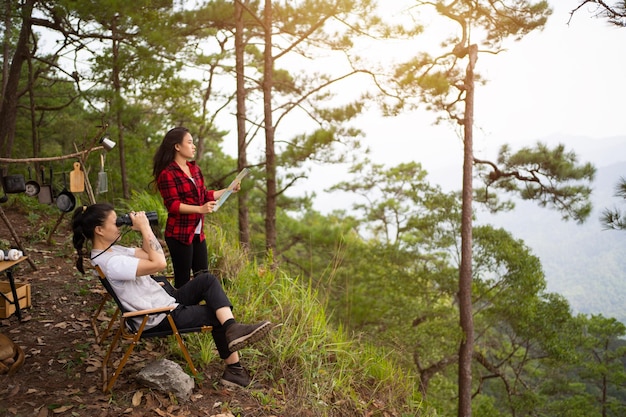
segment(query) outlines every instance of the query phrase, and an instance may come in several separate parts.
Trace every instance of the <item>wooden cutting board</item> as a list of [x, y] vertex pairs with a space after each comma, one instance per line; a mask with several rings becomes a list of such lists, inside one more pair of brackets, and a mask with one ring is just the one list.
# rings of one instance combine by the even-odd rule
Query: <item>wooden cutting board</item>
[[84, 174], [82, 170], [79, 162], [75, 162], [73, 171], [70, 172], [70, 192], [83, 192], [85, 187]]

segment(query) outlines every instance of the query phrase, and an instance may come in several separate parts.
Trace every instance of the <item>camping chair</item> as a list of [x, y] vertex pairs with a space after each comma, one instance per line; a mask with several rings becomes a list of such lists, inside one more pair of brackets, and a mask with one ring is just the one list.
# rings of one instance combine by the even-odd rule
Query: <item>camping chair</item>
[[[119, 315], [120, 311], [119, 307], [116, 306], [113, 316], [109, 320], [106, 328], [100, 334], [100, 327], [99, 323], [100, 319], [100, 315], [103, 311], [108, 301], [112, 299], [110, 293], [104, 288], [91, 290], [95, 293], [101, 295], [101, 300], [99, 304], [91, 318], [91, 323], [95, 336], [95, 340], [98, 345], [101, 345], [107, 337], [111, 330]], [[170, 278], [162, 276], [152, 277], [162, 285], [170, 284], [169, 283]], [[94, 269], [93, 274], [99, 277], [100, 274]]]
[[[182, 339], [181, 334], [186, 333], [193, 333], [211, 331], [213, 326], [206, 326], [182, 329], [178, 329], [171, 315], [175, 307], [171, 306], [139, 311], [127, 311], [122, 305], [101, 268], [97, 265], [94, 267], [97, 271], [101, 282], [106, 290], [109, 296], [113, 298], [121, 314], [119, 327], [104, 358], [102, 366], [103, 372], [103, 392], [111, 391], [116, 380], [140, 339], [160, 337], [164, 337], [174, 335], [192, 373], [196, 376], [197, 372], [190, 355]], [[130, 340], [130, 344], [113, 374], [108, 379], [108, 364], [112, 354], [121, 338]], [[149, 317], [152, 315], [165, 313], [170, 325], [171, 329], [163, 331], [158, 331], [144, 330]], [[141, 324], [137, 327], [134, 318], [142, 318]]]
[[106, 328], [100, 334], [99, 318], [107, 303], [111, 298], [108, 292], [104, 289], [100, 290], [94, 290], [94, 292], [100, 295], [101, 299], [100, 303], [91, 318], [91, 323], [94, 333], [96, 342], [98, 345], [102, 344], [110, 332], [115, 322], [118, 317], [120, 310], [116, 307], [115, 311], [113, 315], [110, 319]]

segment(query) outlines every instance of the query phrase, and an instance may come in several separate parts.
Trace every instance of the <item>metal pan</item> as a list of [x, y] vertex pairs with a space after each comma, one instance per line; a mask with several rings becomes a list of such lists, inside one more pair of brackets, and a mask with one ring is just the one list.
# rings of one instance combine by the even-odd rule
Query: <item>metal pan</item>
[[67, 185], [65, 173], [64, 171], [63, 174], [64, 188], [61, 192], [56, 199], [56, 204], [59, 209], [63, 212], [70, 212], [75, 209], [76, 203], [76, 199], [73, 193], [72, 193], [67, 189]]
[[32, 179], [31, 167], [29, 165], [28, 169], [29, 175], [29, 179], [25, 184], [25, 194], [28, 196], [32, 197], [36, 196], [40, 193], [41, 189], [40, 185], [37, 181]]
[[5, 193], [21, 193], [25, 191], [25, 180], [23, 175], [19, 174], [15, 174], [11, 175], [7, 175], [3, 177], [3, 186]]
[[[40, 204], [52, 204], [53, 200], [52, 188], [51, 184], [46, 184], [45, 177], [45, 167], [41, 165], [41, 178], [42, 184], [40, 188], [40, 191], [38, 195], [38, 200]], [[52, 180], [50, 177], [50, 183]]]

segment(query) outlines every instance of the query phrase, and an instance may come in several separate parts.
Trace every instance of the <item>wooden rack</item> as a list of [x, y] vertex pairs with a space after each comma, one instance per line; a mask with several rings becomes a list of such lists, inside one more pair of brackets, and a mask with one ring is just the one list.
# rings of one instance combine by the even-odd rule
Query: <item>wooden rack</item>
[[[80, 162], [81, 167], [86, 174], [85, 165], [85, 161], [90, 153], [94, 151], [103, 150], [104, 147], [95, 145], [100, 137], [102, 137], [108, 126], [104, 125], [92, 141], [92, 145], [85, 150], [79, 151], [75, 143], [74, 145], [76, 152], [66, 155], [51, 157], [27, 158], [18, 159], [6, 158], [0, 158], [0, 163], [6, 163], [10, 164], [19, 163], [24, 164], [56, 161], [77, 158]], [[0, 204], [0, 217], [6, 225], [19, 249], [26, 255], [26, 252], [16, 232], [6, 214]], [[88, 175], [85, 175], [85, 191], [87, 192], [89, 200], [91, 204], [95, 204], [95, 199]], [[49, 233], [48, 242], [66, 213], [62, 212], [54, 227]], [[37, 269], [33, 261], [28, 257], [28, 261], [33, 270]]]

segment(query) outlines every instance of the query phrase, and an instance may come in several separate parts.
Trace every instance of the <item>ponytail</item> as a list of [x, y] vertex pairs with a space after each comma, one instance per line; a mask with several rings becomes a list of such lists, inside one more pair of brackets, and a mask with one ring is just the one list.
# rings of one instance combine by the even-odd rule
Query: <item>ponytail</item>
[[77, 252], [77, 259], [75, 265], [78, 271], [85, 274], [83, 263], [86, 250], [82, 247], [89, 241], [93, 242], [95, 227], [102, 225], [106, 219], [110, 212], [114, 210], [113, 206], [107, 203], [99, 203], [89, 206], [82, 206], [77, 208], [74, 212], [72, 220], [73, 240], [73, 245]]

